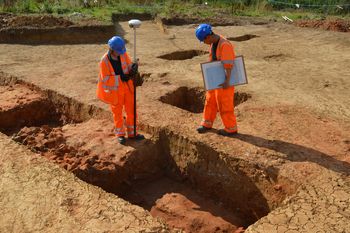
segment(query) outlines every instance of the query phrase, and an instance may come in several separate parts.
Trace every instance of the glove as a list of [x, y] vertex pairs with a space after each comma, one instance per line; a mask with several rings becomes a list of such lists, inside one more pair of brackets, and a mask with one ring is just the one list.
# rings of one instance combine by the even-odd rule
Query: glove
[[144, 81], [144, 75], [140, 75], [140, 73], [138, 73], [134, 76], [135, 82], [134, 81], [136, 87], [137, 86], [142, 86], [142, 85]]
[[129, 74], [131, 76], [135, 76], [138, 72], [138, 64], [137, 63], [133, 63], [131, 67], [131, 71], [130, 69]]

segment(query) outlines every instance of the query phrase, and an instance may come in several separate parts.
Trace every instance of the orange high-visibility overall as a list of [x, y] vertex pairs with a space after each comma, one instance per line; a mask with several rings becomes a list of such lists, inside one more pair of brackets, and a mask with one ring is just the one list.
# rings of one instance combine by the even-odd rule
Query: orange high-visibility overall
[[[237, 132], [237, 126], [236, 117], [234, 114], [234, 86], [231, 86], [225, 89], [223, 88], [212, 90], [207, 91], [206, 96], [205, 105], [203, 115], [203, 120], [200, 124], [208, 128], [212, 128], [216, 116], [218, 110], [221, 116], [222, 121], [225, 127], [225, 131], [230, 133]], [[217, 47], [216, 54], [217, 60], [220, 60], [223, 64], [224, 68], [233, 68], [233, 61], [235, 57], [233, 46], [228, 40], [221, 36]], [[210, 61], [212, 61], [212, 55], [211, 53], [213, 44], [209, 48], [210, 54]]]
[[[104, 102], [110, 105], [113, 116], [115, 127], [115, 132], [117, 136], [125, 136], [125, 126], [127, 130], [128, 137], [134, 137], [134, 118], [135, 120], [134, 111], [134, 87], [132, 79], [127, 81], [128, 82], [123, 82], [120, 77], [120, 75], [115, 75], [113, 67], [108, 58], [108, 52], [102, 58], [99, 64], [100, 68], [99, 78], [98, 82], [97, 91], [97, 97]], [[129, 74], [131, 67], [132, 63], [130, 58], [127, 53], [120, 55], [121, 64], [124, 74]], [[125, 108], [126, 116], [126, 121], [124, 126], [123, 115], [123, 107]]]

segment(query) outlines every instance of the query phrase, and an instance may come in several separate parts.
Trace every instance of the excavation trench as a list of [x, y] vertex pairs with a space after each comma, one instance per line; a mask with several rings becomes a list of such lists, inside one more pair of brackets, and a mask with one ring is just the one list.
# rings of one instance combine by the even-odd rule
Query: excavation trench
[[254, 38], [259, 37], [259, 36], [251, 34], [247, 34], [245, 35], [244, 35], [236, 37], [228, 37], [227, 39], [231, 41], [235, 41], [240, 42], [249, 40]]
[[10, 14], [0, 14], [0, 43], [17, 44], [31, 44], [35, 45], [46, 44], [87, 44], [104, 43], [115, 34], [118, 28], [114, 25], [102, 25], [92, 21], [90, 22], [86, 22], [83, 26], [61, 17], [55, 17], [51, 15], [35, 16], [28, 15], [18, 16]]
[[[167, 93], [159, 98], [160, 101], [167, 104], [180, 108], [187, 111], [195, 113], [199, 113], [203, 112], [205, 100], [205, 91], [200, 88], [191, 88], [184, 86], [182, 86], [173, 91]], [[251, 98], [251, 95], [243, 92], [235, 92], [234, 97], [234, 106], [237, 106]]]
[[236, 158], [224, 159], [225, 155], [200, 142], [196, 142], [170, 131], [166, 129], [145, 126], [144, 130], [153, 135], [150, 139], [139, 142], [128, 141], [127, 147], [119, 145], [114, 138], [112, 122], [108, 113], [91, 106], [87, 106], [49, 90], [42, 91], [35, 87], [16, 82], [12, 79], [2, 79], [0, 89], [0, 130], [16, 141], [24, 145], [75, 174], [79, 178], [87, 182], [100, 187], [150, 211], [152, 215], [164, 219], [171, 227], [184, 229], [188, 232], [232, 232], [240, 226], [246, 227], [270, 212], [269, 202], [258, 187], [273, 189], [269, 180], [259, 175], [263, 169]]
[[211, 17], [207, 18], [197, 17], [191, 17], [184, 15], [178, 15], [170, 18], [160, 17], [158, 16], [153, 19], [160, 24], [165, 25], [169, 25], [178, 26], [185, 25], [200, 24], [204, 22], [208, 23], [213, 26], [239, 26], [252, 24], [255, 25], [264, 25], [269, 23], [268, 21], [260, 19], [256, 19], [241, 17], [227, 17], [220, 15], [220, 17]]
[[36, 45], [41, 44], [87, 44], [104, 43], [115, 34], [116, 29], [115, 29], [114, 25], [95, 25], [91, 26], [71, 26], [67, 27], [45, 28], [20, 28], [0, 29], [0, 43], [17, 44], [32, 44]]
[[181, 51], [178, 51], [170, 53], [169, 53], [156, 57], [159, 58], [167, 60], [184, 60], [191, 59], [194, 57], [203, 55], [208, 53], [207, 51], [197, 50], [185, 50]]

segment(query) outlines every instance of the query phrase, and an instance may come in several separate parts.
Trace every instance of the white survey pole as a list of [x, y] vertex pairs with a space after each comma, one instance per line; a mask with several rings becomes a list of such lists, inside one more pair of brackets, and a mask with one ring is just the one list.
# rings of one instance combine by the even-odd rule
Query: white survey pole
[[136, 28], [133, 28], [134, 32], [134, 62], [137, 63], [136, 52]]
[[[136, 28], [139, 28], [141, 25], [141, 21], [136, 19], [131, 19], [133, 20], [128, 21], [130, 29], [131, 28], [133, 28], [134, 32], [134, 63], [137, 63], [136, 52]], [[135, 83], [136, 75], [134, 78], [134, 137], [136, 137], [136, 118], [136, 81]]]
[[137, 62], [136, 53], [136, 28], [139, 28], [141, 25], [141, 21], [136, 19], [131, 19], [133, 20], [128, 21], [130, 29], [131, 28], [133, 28], [134, 32], [134, 60], [135, 64]]

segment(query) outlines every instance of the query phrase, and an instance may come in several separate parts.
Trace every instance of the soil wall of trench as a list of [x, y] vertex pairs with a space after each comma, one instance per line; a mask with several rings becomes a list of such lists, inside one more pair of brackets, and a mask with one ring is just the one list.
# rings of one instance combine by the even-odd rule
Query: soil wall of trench
[[[106, 168], [98, 155], [93, 155], [88, 159], [81, 159], [82, 166], [64, 166], [65, 169], [70, 170], [81, 179], [87, 182], [101, 187], [107, 191], [123, 196], [123, 192], [127, 189], [135, 178], [149, 180], [164, 175], [180, 182], [189, 184], [203, 196], [207, 197], [235, 212], [243, 221], [244, 228], [248, 226], [267, 214], [274, 208], [278, 206], [288, 194], [283, 192], [277, 200], [274, 196], [274, 186], [277, 182], [277, 173], [274, 169], [270, 169], [257, 166], [251, 161], [247, 161], [215, 150], [208, 145], [198, 141], [194, 141], [166, 128], [153, 127], [142, 121], [141, 130], [153, 136], [148, 143], [127, 154], [129, 158], [121, 163], [114, 164]], [[51, 90], [41, 90], [33, 85], [21, 81], [14, 77], [1, 73], [0, 78], [0, 86], [20, 84], [27, 86], [31, 89], [41, 93], [48, 104], [39, 104], [43, 102], [32, 101], [30, 108], [35, 109], [31, 113], [22, 107], [9, 111], [2, 111], [0, 115], [1, 130], [9, 134], [16, 129], [29, 125], [40, 124], [40, 119], [49, 118], [62, 125], [70, 123], [79, 123], [95, 118], [111, 120], [111, 113], [97, 107], [84, 104], [55, 92]], [[85, 156], [90, 152], [71, 149], [72, 155], [80, 155]], [[17, 120], [25, 116], [27, 120]], [[57, 156], [48, 155], [55, 160]], [[62, 159], [54, 162], [61, 163]], [[53, 146], [59, 147], [62, 143]], [[85, 168], [88, 163], [90, 168]], [[33, 115], [33, 112], [39, 113]]]
[[114, 25], [93, 25], [91, 26], [72, 26], [66, 27], [44, 28], [6, 28], [0, 30], [0, 43], [19, 44], [78, 44], [101, 43], [105, 43], [113, 34], [114, 36], [116, 30]]

